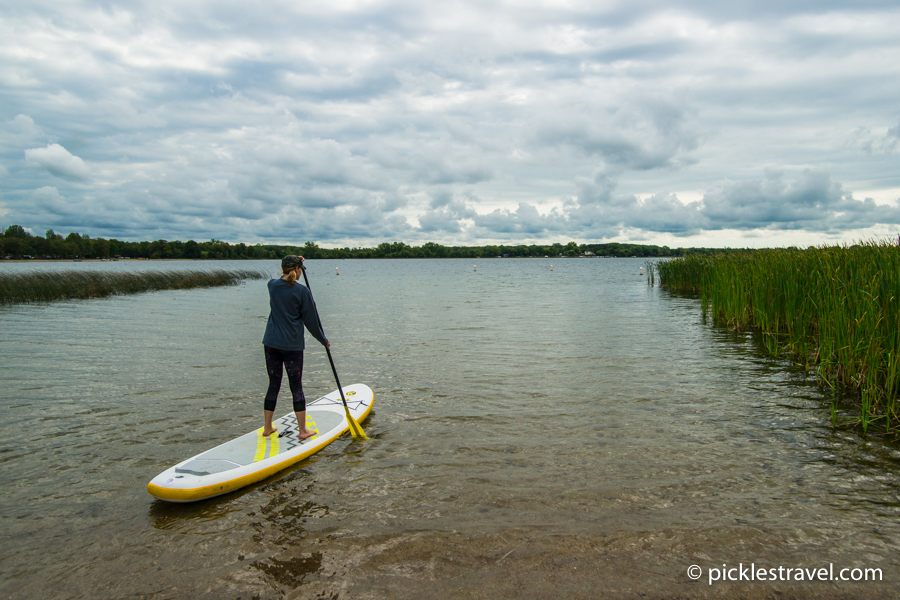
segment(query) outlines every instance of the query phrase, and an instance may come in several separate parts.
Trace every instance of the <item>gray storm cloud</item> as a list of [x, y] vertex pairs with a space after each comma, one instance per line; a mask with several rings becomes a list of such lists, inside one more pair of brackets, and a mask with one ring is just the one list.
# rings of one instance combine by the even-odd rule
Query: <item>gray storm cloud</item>
[[716, 229], [753, 230], [757, 229], [818, 231], [822, 232], [900, 223], [900, 205], [877, 204], [870, 198], [857, 200], [825, 172], [806, 170], [790, 176], [782, 172], [768, 171], [762, 177], [739, 182], [723, 181], [712, 188], [700, 201], [682, 202], [673, 194], [659, 194], [643, 199], [631, 194], [617, 194], [615, 180], [601, 173], [578, 181], [578, 196], [567, 202], [562, 210], [554, 210], [542, 215], [531, 204], [521, 203], [516, 210], [496, 210], [489, 214], [475, 217], [475, 223], [486, 231], [536, 235], [544, 233], [575, 232], [580, 236], [612, 237], [625, 228], [685, 236]]
[[725, 227], [740, 229], [768, 228], [775, 229], [802, 229], [821, 231], [869, 227], [876, 224], [900, 224], [900, 205], [878, 205], [870, 198], [856, 201], [851, 193], [845, 191], [840, 183], [833, 181], [828, 173], [823, 171], [806, 170], [790, 179], [781, 171], [767, 171], [764, 178], [739, 182], [723, 182], [704, 195], [702, 213], [709, 222]]

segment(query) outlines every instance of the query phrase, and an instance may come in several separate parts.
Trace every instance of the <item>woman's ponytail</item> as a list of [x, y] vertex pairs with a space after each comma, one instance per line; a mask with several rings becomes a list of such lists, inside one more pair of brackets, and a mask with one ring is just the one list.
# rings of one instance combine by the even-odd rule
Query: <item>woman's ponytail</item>
[[296, 268], [283, 268], [283, 277], [287, 282], [289, 286], [293, 286], [293, 284], [297, 281], [298, 277], [297, 273]]

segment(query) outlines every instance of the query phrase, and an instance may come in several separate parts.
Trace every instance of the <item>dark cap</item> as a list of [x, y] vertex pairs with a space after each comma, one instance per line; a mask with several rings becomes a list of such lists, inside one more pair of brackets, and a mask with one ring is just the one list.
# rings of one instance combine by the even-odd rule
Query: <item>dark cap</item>
[[302, 267], [302, 260], [299, 256], [293, 255], [288, 255], [283, 257], [281, 263], [282, 269], [292, 269], [298, 267]]

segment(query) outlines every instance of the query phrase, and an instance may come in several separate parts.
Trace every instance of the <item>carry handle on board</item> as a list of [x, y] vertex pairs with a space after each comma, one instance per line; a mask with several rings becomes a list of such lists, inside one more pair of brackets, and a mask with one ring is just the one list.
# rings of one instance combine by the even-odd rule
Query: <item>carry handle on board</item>
[[[350, 429], [353, 438], [360, 439], [368, 439], [361, 426], [356, 421], [351, 414], [342, 389], [331, 353], [330, 348], [326, 347], [327, 354], [341, 398], [343, 404]], [[310, 291], [310, 296], [313, 297], [306, 273], [306, 268], [301, 265], [301, 269], [307, 289]], [[320, 329], [324, 331], [314, 300], [313, 299], [314, 308], [316, 316]]]

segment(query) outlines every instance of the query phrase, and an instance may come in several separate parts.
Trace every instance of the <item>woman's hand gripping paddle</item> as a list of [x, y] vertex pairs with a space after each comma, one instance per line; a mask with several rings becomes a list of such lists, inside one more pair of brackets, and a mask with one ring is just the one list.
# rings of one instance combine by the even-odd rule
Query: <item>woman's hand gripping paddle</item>
[[[362, 428], [356, 420], [352, 417], [342, 389], [331, 353], [330, 348], [326, 347], [327, 354], [342, 401], [351, 433], [354, 439], [368, 439]], [[303, 275], [306, 286], [312, 296], [311, 290], [306, 273], [306, 268], [301, 266], [301, 271]], [[315, 310], [320, 329], [324, 330], [316, 307]]]

